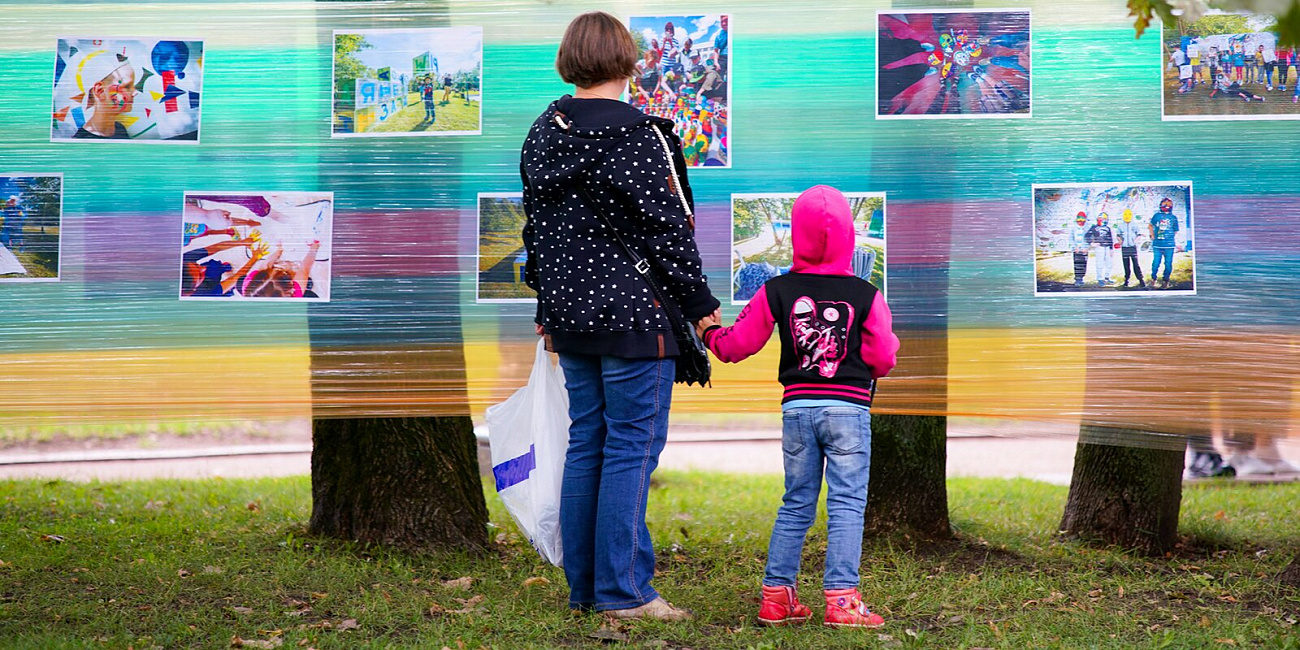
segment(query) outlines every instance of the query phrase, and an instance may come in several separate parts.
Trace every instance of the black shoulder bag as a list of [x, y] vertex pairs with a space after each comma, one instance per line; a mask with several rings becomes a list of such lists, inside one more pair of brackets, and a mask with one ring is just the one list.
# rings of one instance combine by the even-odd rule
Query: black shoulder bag
[[[657, 302], [663, 307], [671, 326], [673, 335], [679, 350], [679, 356], [676, 363], [675, 383], [710, 385], [711, 365], [707, 348], [697, 334], [693, 326], [685, 320], [683, 313], [654, 276], [650, 261], [639, 255], [626, 243], [596, 200], [591, 195], [584, 181], [580, 181], [578, 186], [583, 198], [632, 262], [634, 268], [648, 284]], [[680, 184], [677, 180], [671, 154], [666, 141], [657, 127], [651, 126], [659, 137], [668, 157], [674, 192], [680, 193]], [[563, 129], [568, 121], [561, 116], [557, 122]], [[686, 204], [682, 197], [684, 209]]]

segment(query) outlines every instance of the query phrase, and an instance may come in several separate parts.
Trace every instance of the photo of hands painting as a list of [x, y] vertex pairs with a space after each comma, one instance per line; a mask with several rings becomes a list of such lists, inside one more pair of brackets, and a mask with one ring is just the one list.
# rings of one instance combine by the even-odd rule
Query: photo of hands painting
[[[620, 16], [545, 8], [549, 20], [505, 30], [491, 9], [440, 23], [419, 15], [313, 13], [313, 28], [278, 33], [293, 44], [273, 53], [227, 33], [104, 28], [104, 34], [57, 34], [42, 52], [38, 110], [11, 111], [31, 127], [0, 164], [0, 291], [15, 307], [0, 322], [37, 339], [0, 339], [0, 355], [93, 354], [122, 375], [163, 368], [167, 412], [278, 409], [383, 417], [455, 412], [480, 419], [545, 369], [566, 403], [565, 453], [520, 446], [495, 462], [499, 490], [539, 456], [564, 457], [559, 538], [571, 608], [672, 621], [691, 617], [652, 587], [655, 550], [643, 517], [650, 479], [673, 423], [781, 418], [787, 483], [762, 572], [761, 624], [779, 626], [810, 618], [793, 589], [823, 479], [834, 499], [822, 578], [826, 625], [855, 628], [882, 626], [857, 589], [874, 413], [1126, 418], [1194, 439], [1192, 477], [1292, 473], [1291, 465], [1229, 452], [1272, 449], [1300, 408], [1292, 369], [1300, 346], [1288, 277], [1296, 273], [1294, 118], [1300, 115], [1300, 58], [1265, 15], [1214, 11], [1193, 21], [1158, 24], [1133, 43], [1100, 40], [1031, 8], [855, 8], [852, 29], [811, 14], [779, 20], [750, 7], [698, 4]], [[126, 388], [70, 381], [76, 361], [40, 366], [26, 356], [13, 364], [37, 379], [13, 417], [37, 424], [55, 411], [40, 393], [88, 404], [122, 401]], [[1139, 387], [1155, 362], [1174, 369]], [[448, 360], [421, 368], [415, 352]], [[104, 310], [91, 334], [84, 314]]]

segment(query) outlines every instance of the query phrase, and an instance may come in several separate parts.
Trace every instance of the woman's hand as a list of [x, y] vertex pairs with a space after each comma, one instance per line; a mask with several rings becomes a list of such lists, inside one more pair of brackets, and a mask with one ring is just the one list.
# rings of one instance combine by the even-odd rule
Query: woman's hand
[[535, 323], [535, 332], [537, 336], [544, 336], [545, 332], [543, 326], [540, 324]]

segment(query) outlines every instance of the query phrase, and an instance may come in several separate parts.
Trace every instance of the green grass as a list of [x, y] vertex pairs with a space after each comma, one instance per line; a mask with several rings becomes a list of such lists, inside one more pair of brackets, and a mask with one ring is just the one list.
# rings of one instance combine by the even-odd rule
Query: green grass
[[195, 437], [209, 435], [219, 436], [246, 435], [257, 438], [274, 438], [280, 423], [272, 421], [264, 425], [243, 420], [209, 421], [179, 420], [161, 420], [157, 421], [109, 422], [91, 424], [18, 426], [0, 427], [0, 449], [43, 443], [117, 441], [138, 438], [144, 443], [151, 436]]
[[[283, 648], [416, 648], [691, 647], [698, 648], [999, 647], [1197, 648], [1222, 647], [1299, 648], [1300, 593], [1280, 591], [1271, 580], [1296, 551], [1298, 485], [1189, 487], [1183, 502], [1184, 545], [1168, 558], [1149, 559], [1057, 540], [1054, 534], [1066, 488], [1028, 481], [962, 479], [950, 481], [951, 512], [961, 537], [949, 545], [905, 547], [898, 540], [871, 543], [863, 551], [863, 591], [889, 623], [879, 631], [756, 628], [753, 621], [768, 532], [780, 494], [780, 477], [663, 472], [651, 493], [649, 519], [658, 549], [660, 588], [672, 601], [696, 611], [696, 621], [678, 626], [643, 621], [612, 630], [597, 616], [567, 612], [563, 572], [542, 563], [509, 523], [497, 500], [490, 501], [496, 545], [484, 558], [463, 555], [419, 556], [312, 537], [303, 531], [311, 503], [308, 478], [111, 483], [0, 482], [0, 646], [7, 648], [222, 648], [233, 639], [283, 639]], [[819, 522], [809, 538], [799, 592], [815, 607], [826, 528]], [[601, 633], [627, 640], [611, 647], [591, 635]], [[464, 576], [474, 579], [467, 588], [444, 583]]]
[[431, 124], [425, 122], [425, 109], [422, 101], [408, 106], [391, 118], [369, 130], [370, 133], [383, 133], [392, 132], [399, 133], [433, 131], [480, 131], [480, 102], [476, 99], [467, 104], [463, 96], [454, 93], [445, 104], [441, 100], [442, 96], [440, 90], [435, 96], [437, 100], [435, 107], [436, 120]]

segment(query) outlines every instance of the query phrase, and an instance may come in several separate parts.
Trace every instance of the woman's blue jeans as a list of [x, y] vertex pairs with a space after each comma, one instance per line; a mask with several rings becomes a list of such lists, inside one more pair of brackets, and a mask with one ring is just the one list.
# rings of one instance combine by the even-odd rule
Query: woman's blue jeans
[[560, 356], [570, 402], [570, 437], [562, 483], [560, 520], [566, 578], [570, 589], [570, 608], [608, 610], [634, 608], [659, 597], [650, 583], [655, 571], [654, 549], [645, 518], [650, 479], [665, 444], [676, 359], [626, 359], [565, 353]]
[[795, 586], [806, 535], [815, 519], [824, 467], [827, 489], [827, 545], [823, 581], [823, 589], [856, 588], [859, 584], [859, 570], [871, 456], [870, 412], [866, 409], [846, 405], [787, 408], [783, 414], [783, 450], [785, 474], [785, 493], [772, 532], [763, 584], [770, 586]]

